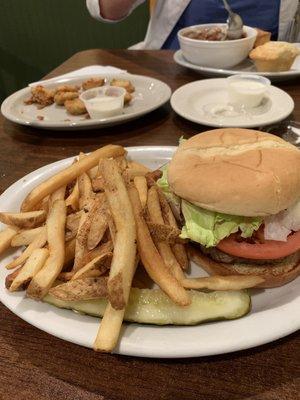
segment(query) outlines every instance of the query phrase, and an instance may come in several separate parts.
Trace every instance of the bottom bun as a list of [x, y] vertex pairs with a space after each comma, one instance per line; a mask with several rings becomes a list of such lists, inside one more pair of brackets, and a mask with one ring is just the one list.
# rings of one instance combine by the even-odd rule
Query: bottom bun
[[189, 255], [190, 259], [200, 266], [208, 273], [211, 275], [250, 275], [261, 276], [266, 280], [257, 286], [261, 288], [268, 288], [281, 286], [293, 280], [300, 275], [300, 251], [275, 264], [260, 265], [248, 263], [241, 263], [237, 262], [231, 263], [225, 263], [217, 262], [202, 253], [200, 249], [195, 246], [189, 245]]

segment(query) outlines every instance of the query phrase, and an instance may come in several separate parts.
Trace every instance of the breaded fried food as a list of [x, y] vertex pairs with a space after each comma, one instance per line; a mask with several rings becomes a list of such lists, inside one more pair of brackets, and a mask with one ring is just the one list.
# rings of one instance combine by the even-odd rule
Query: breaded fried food
[[110, 83], [111, 86], [115, 86], [124, 88], [129, 93], [133, 93], [135, 90], [134, 86], [132, 84], [129, 80], [115, 79], [113, 79]]
[[53, 104], [54, 100], [55, 90], [51, 89], [47, 89], [43, 86], [42, 85], [38, 85], [31, 88], [31, 98], [25, 101], [25, 104], [30, 104], [37, 103], [40, 107], [38, 108], [42, 108], [47, 106]]
[[130, 93], [126, 92], [126, 93], [124, 97], [124, 105], [128, 105], [131, 101], [133, 97]]
[[97, 87], [100, 87], [104, 85], [105, 81], [105, 79], [103, 78], [90, 78], [82, 83], [82, 88], [84, 91], [90, 89]]
[[80, 88], [79, 86], [73, 85], [61, 85], [56, 88], [56, 93], [59, 92], [78, 92]]
[[65, 101], [68, 100], [72, 100], [78, 98], [79, 95], [78, 92], [74, 91], [59, 91], [55, 94], [54, 99], [55, 103], [60, 106], [64, 105]]
[[66, 100], [64, 104], [66, 109], [68, 112], [69, 113], [73, 115], [81, 115], [87, 113], [87, 112], [86, 108], [84, 104], [79, 98], [76, 98], [72, 100]]

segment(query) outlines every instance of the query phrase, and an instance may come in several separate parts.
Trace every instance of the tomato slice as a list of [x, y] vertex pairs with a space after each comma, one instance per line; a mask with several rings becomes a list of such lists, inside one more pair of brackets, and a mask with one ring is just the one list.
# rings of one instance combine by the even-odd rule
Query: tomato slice
[[286, 242], [281, 241], [267, 240], [263, 243], [256, 243], [252, 244], [245, 241], [240, 242], [236, 240], [238, 238], [234, 234], [220, 241], [216, 247], [220, 250], [230, 255], [243, 258], [252, 259], [276, 259], [280, 258], [285, 257], [295, 252], [300, 249], [300, 231], [298, 231], [290, 235], [289, 235]]

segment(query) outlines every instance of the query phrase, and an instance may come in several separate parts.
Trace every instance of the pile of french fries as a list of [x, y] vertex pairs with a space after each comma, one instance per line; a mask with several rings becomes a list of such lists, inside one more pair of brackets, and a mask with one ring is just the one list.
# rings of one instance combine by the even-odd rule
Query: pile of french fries
[[23, 201], [20, 211], [16, 213], [4, 212], [0, 213], [0, 221], [8, 226], [0, 232], [0, 254], [9, 248], [22, 246], [23, 252], [5, 267], [13, 272], [6, 277], [6, 286], [10, 291], [25, 290], [28, 297], [39, 300], [49, 293], [70, 300], [86, 300], [94, 298], [106, 297], [108, 302], [94, 345], [94, 350], [111, 352], [117, 344], [130, 291], [132, 285], [143, 286], [135, 271], [143, 269], [154, 282], [179, 306], [184, 307], [190, 305], [189, 289], [232, 290], [252, 287], [262, 282], [259, 277], [221, 277], [187, 278], [186, 274], [189, 264], [185, 242], [179, 238], [180, 230], [168, 202], [156, 182], [159, 175], [158, 171], [151, 171], [143, 165], [126, 159], [126, 150], [121, 146], [107, 145], [87, 155], [80, 154], [71, 165], [34, 188]]

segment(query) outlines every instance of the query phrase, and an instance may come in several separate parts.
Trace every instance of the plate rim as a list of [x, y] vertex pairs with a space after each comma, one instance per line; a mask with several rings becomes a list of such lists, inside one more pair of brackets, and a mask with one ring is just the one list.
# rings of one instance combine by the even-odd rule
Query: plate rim
[[189, 86], [191, 87], [197, 84], [201, 84], [205, 85], [209, 82], [212, 83], [212, 81], [220, 81], [224, 82], [228, 78], [222, 78], [212, 78], [197, 80], [186, 84], [181, 86], [173, 92], [171, 97], [170, 102], [173, 111], [183, 118], [189, 121], [196, 123], [200, 125], [219, 128], [231, 127], [248, 128], [255, 128], [277, 123], [284, 120], [293, 112], [295, 107], [295, 103], [292, 97], [288, 93], [281, 89], [275, 86], [271, 85], [270, 87], [273, 91], [285, 96], [290, 102], [290, 106], [289, 111], [287, 111], [279, 117], [265, 122], [255, 123], [246, 123], [235, 123], [231, 121], [230, 123], [215, 123], [207, 121], [199, 121], [199, 119], [193, 117], [181, 111], [174, 103], [181, 90], [185, 90], [184, 89]]
[[[255, 325], [257, 319], [264, 321], [266, 317], [271, 316], [274, 321], [277, 321], [280, 316], [282, 317], [282, 309], [290, 308], [290, 313], [285, 314], [288, 319], [288, 323], [282, 323], [277, 325], [277, 329], [270, 329], [267, 336], [253, 330], [253, 336], [249, 338], [242, 338], [234, 344], [230, 343], [224, 346], [217, 343], [213, 351], [211, 348], [198, 350], [192, 347], [189, 347], [189, 343], [185, 343], [183, 350], [180, 347], [171, 352], [168, 348], [164, 351], [151, 348], [145, 348], [142, 339], [139, 343], [127, 341], [120, 341], [119, 345], [114, 353], [131, 356], [155, 358], [183, 358], [209, 356], [234, 352], [256, 347], [271, 342], [288, 335], [300, 329], [300, 318], [296, 319], [297, 313], [293, 314], [293, 310], [298, 310], [300, 297], [296, 296], [291, 302], [282, 304], [278, 307], [268, 309], [252, 314], [240, 319], [220, 322], [226, 331], [231, 325], [242, 324], [243, 330], [247, 332], [249, 323]], [[81, 340], [68, 336], [68, 332], [64, 330], [59, 334], [54, 332], [51, 324], [45, 327], [37, 320], [33, 322], [32, 317], [28, 317], [26, 313], [22, 315], [14, 310], [14, 305], [4, 299], [5, 288], [0, 291], [0, 302], [17, 316], [33, 326], [61, 339], [86, 347], [92, 348]], [[14, 193], [15, 188], [26, 180], [26, 183], [30, 185], [40, 178], [46, 169], [54, 170], [59, 169], [71, 161], [76, 155], [47, 164], [31, 172], [18, 180], [8, 187], [0, 196], [0, 203], [2, 203], [4, 197]], [[161, 151], [169, 155], [175, 151], [178, 146], [162, 146], [138, 146], [126, 147], [129, 153], [140, 152], [153, 153], [155, 160], [155, 151]], [[64, 314], [75, 316], [72, 310], [59, 309], [46, 303], [41, 303], [48, 311], [52, 312], [53, 310], [63, 314], [60, 318], [65, 318]], [[183, 329], [200, 329], [204, 325], [199, 325], [194, 327], [172, 327], [176, 335], [176, 328]], [[125, 323], [131, 327], [149, 327], [149, 325], [131, 324]], [[23, 299], [23, 294], [17, 293], [14, 299]], [[84, 318], [95, 321], [94, 317], [85, 316]], [[165, 327], [154, 327], [160, 331]], [[31, 302], [34, 300], [27, 299]]]
[[[214, 74], [219, 75], [235, 75], [243, 73], [254, 75], [261, 75], [267, 77], [271, 79], [285, 78], [289, 79], [294, 78], [300, 75], [300, 70], [293, 70], [278, 72], [262, 72], [248, 71], [246, 72], [242, 70], [236, 70], [220, 68], [207, 67], [194, 64], [186, 60], [181, 49], [178, 49], [173, 56], [174, 61], [178, 64], [187, 68], [191, 69], [195, 71]], [[298, 42], [295, 44], [299, 44]]]
[[[168, 84], [161, 80], [150, 76], [126, 73], [118, 73], [116, 74], [101, 74], [106, 76], [115, 77], [121, 76], [136, 79], [149, 79], [154, 81], [162, 87], [165, 92], [163, 99], [150, 107], [146, 110], [139, 111], [131, 114], [124, 114], [99, 120], [93, 120], [93, 119], [81, 121], [69, 121], [51, 122], [35, 120], [27, 120], [19, 117], [10, 112], [10, 109], [17, 100], [26, 94], [30, 95], [30, 87], [28, 86], [17, 91], [5, 98], [1, 105], [1, 112], [4, 117], [10, 121], [20, 125], [45, 129], [56, 130], [60, 129], [65, 130], [74, 130], [96, 128], [108, 127], [113, 125], [122, 124], [147, 114], [166, 104], [169, 101], [172, 94], [172, 89]], [[45, 87], [50, 87], [56, 84], [68, 83], [78, 80], [86, 80], [98, 74], [87, 74], [77, 77], [61, 78], [58, 76], [56, 80], [44, 84]], [[39, 82], [43, 84], [42, 80]]]

